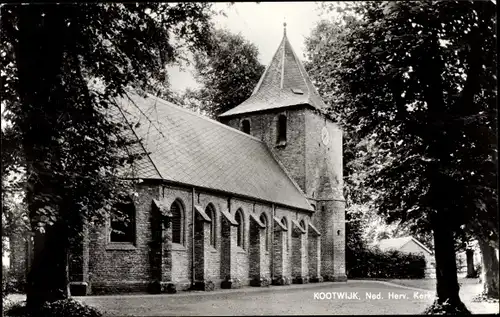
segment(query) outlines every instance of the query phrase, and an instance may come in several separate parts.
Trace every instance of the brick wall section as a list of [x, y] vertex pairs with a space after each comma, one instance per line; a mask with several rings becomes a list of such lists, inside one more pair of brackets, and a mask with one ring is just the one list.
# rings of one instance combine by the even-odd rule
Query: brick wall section
[[[321, 233], [321, 264], [323, 268], [323, 273], [328, 280], [345, 280], [345, 213], [343, 191], [342, 132], [338, 125], [314, 110], [307, 108], [293, 107], [286, 110], [277, 110], [260, 113], [247, 114], [223, 120], [225, 123], [234, 128], [240, 129], [240, 120], [249, 119], [251, 123], [251, 134], [265, 142], [287, 169], [290, 174], [309, 198], [313, 201], [317, 201], [317, 211], [312, 220], [314, 224]], [[276, 146], [276, 122], [279, 115], [285, 113], [287, 116], [288, 140], [286, 146]], [[285, 251], [284, 257], [288, 259], [285, 263], [284, 271], [289, 272], [290, 257], [292, 253]], [[328, 131], [329, 141], [325, 145], [322, 140], [322, 131], [324, 127]], [[286, 239], [288, 251], [290, 247], [291, 239], [290, 232]], [[325, 206], [324, 212], [319, 208], [323, 205]]]
[[9, 236], [10, 265], [9, 272], [9, 279], [17, 289], [24, 289], [27, 282], [27, 277], [33, 257], [33, 249], [32, 234], [29, 233], [16, 232]]
[[176, 201], [180, 202], [183, 215], [182, 242], [184, 243], [178, 244], [176, 243], [172, 244], [172, 259], [171, 280], [177, 285], [177, 289], [187, 289], [190, 285], [191, 278], [192, 238], [193, 237], [192, 230], [192, 189], [175, 186], [162, 186], [162, 202], [167, 206], [171, 206]]
[[160, 195], [161, 189], [157, 186], [141, 186], [137, 188], [138, 197], [134, 197], [134, 201], [136, 208], [136, 240], [135, 245], [131, 244], [114, 244], [109, 242], [109, 238], [107, 225], [95, 228], [89, 232], [90, 237], [89, 256], [89, 278], [92, 293], [146, 291], [152, 279], [150, 263], [150, 248], [149, 244], [152, 239], [152, 234], [150, 218], [152, 206], [152, 199], [160, 199]]
[[220, 286], [223, 288], [240, 288], [240, 280], [238, 279], [237, 264], [237, 236], [237, 227], [232, 225], [229, 220], [222, 216], [221, 237], [221, 276], [220, 276], [223, 281]]
[[273, 242], [273, 253], [274, 277], [273, 283], [279, 285], [283, 283], [285, 260], [283, 252], [286, 249], [285, 240], [287, 232], [283, 230], [277, 225], [275, 225], [274, 237]]
[[291, 249], [292, 259], [291, 263], [292, 271], [292, 278], [293, 280], [302, 278], [302, 258], [303, 254], [302, 239], [302, 234], [298, 233], [294, 230], [292, 230], [292, 244]]
[[308, 233], [308, 275], [311, 282], [317, 281], [321, 274], [321, 265], [320, 267], [321, 262], [320, 237], [316, 235], [310, 230]]
[[68, 271], [70, 286], [70, 294], [77, 296], [87, 295], [90, 291], [89, 284], [89, 233], [88, 226], [84, 225], [82, 229], [82, 234], [77, 239], [77, 240], [71, 248], [69, 254]]
[[[193, 243], [192, 224], [193, 196], [192, 189], [181, 186], [162, 186], [151, 184], [143, 184], [138, 190], [139, 196], [134, 198], [136, 207], [136, 245], [117, 246], [108, 242], [107, 227], [92, 228], [89, 233], [89, 278], [92, 293], [118, 293], [138, 291], [147, 291], [150, 283], [158, 280], [175, 284], [178, 291], [191, 288], [192, 276], [192, 251]], [[239, 282], [235, 286], [250, 284], [251, 277], [257, 276], [264, 281], [261, 285], [266, 285], [271, 279], [272, 260], [272, 228], [264, 229], [255, 230], [260, 234], [252, 234], [250, 217], [251, 213], [258, 219], [264, 213], [269, 227], [272, 222], [273, 210], [271, 205], [223, 195], [196, 189], [193, 203], [203, 210], [211, 203], [215, 209], [216, 247], [210, 246], [209, 223], [203, 222], [200, 228], [202, 236], [196, 237], [194, 266], [196, 271], [195, 280], [204, 283], [200, 288], [207, 289], [206, 284], [211, 284], [218, 289], [229, 274], [231, 280]], [[160, 225], [160, 214], [152, 204], [152, 199], [157, 199], [164, 207], [170, 207], [176, 200], [181, 203], [184, 218], [182, 238], [182, 243], [171, 244], [171, 226], [165, 228]], [[225, 218], [220, 211], [224, 210], [234, 216], [238, 209], [242, 211], [244, 238], [242, 247], [236, 246], [236, 227], [230, 226], [231, 233], [227, 235], [228, 229], [222, 225]], [[291, 235], [289, 230], [283, 232], [281, 240], [282, 268], [281, 274], [291, 280]], [[310, 221], [310, 214], [282, 207], [276, 207], [276, 217], [287, 216], [289, 229], [293, 219]], [[151, 243], [157, 236], [162, 236], [164, 241], [157, 248]], [[267, 238], [270, 246], [268, 251], [265, 246]], [[251, 237], [254, 237], [252, 250]]]
[[249, 272], [250, 284], [254, 286], [268, 286], [270, 282], [269, 274], [269, 270], [266, 259], [268, 256], [265, 250], [265, 230], [253, 219], [255, 218], [250, 217], [250, 223], [249, 238], [250, 242], [249, 247], [249, 257], [250, 261], [249, 268]]
[[[267, 112], [241, 115], [241, 117], [236, 117], [227, 119], [223, 119], [223, 123], [241, 131], [240, 121], [246, 119], [250, 120], [251, 128], [251, 135], [264, 141], [273, 152], [286, 167], [288, 172], [304, 191], [305, 185], [305, 178], [306, 174], [305, 169], [305, 140], [304, 136], [305, 126], [305, 119], [304, 115], [306, 110], [302, 108], [294, 108], [296, 109], [271, 112]], [[277, 138], [277, 122], [280, 114], [285, 114], [287, 117], [287, 141], [286, 146], [278, 146], [276, 142]]]
[[346, 245], [345, 234], [345, 201], [335, 201], [332, 202], [334, 213], [333, 232], [334, 236], [333, 241], [334, 241], [333, 260], [334, 265], [333, 280], [336, 281], [343, 281], [347, 280], [346, 272], [345, 268], [345, 249]]
[[[332, 199], [343, 200], [343, 177], [342, 144], [342, 132], [337, 124], [312, 110], [307, 109], [304, 114], [305, 120], [305, 158], [306, 195], [311, 198]], [[328, 132], [329, 138], [329, 142], [325, 145], [322, 140], [322, 133], [324, 127]], [[324, 185], [329, 182], [328, 186]]]

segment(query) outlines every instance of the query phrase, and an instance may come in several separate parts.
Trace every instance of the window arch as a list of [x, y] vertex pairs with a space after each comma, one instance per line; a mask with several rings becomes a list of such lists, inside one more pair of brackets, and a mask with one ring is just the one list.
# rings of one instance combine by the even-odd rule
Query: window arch
[[260, 220], [265, 227], [265, 250], [268, 251], [269, 249], [268, 230], [269, 232], [268, 226], [267, 215], [266, 217], [265, 213], [262, 213], [260, 217]]
[[[283, 216], [283, 219], [282, 217], [281, 222], [286, 229], [288, 229], [288, 222], [285, 216]], [[287, 252], [289, 249], [288, 236], [288, 232], [285, 232], [285, 241]]]
[[303, 230], [307, 231], [306, 224], [304, 220], [301, 220], [300, 222], [300, 226], [301, 226]]
[[131, 198], [128, 197], [123, 199], [115, 205], [111, 213], [110, 229], [110, 242], [116, 242], [135, 243], [135, 231], [136, 211], [134, 203]]
[[235, 220], [238, 224], [237, 229], [237, 246], [244, 248], [244, 224], [243, 215], [241, 209], [238, 209], [236, 212], [235, 216]]
[[184, 244], [184, 222], [185, 224], [184, 215], [184, 209], [182, 204], [179, 200], [175, 200], [172, 204], [170, 208], [172, 215], [172, 243]]
[[282, 114], [278, 116], [277, 127], [277, 143], [280, 144], [285, 144], [287, 140], [287, 119], [286, 115]]
[[210, 226], [210, 246], [211, 244], [214, 248], [216, 245], [216, 224], [215, 209], [212, 204], [209, 204], [206, 208], [205, 213], [206, 211], [207, 216], [211, 219]]
[[285, 228], [286, 229], [288, 229], [288, 223], [286, 217], [284, 217], [286, 216], [282, 217], [281, 222]]
[[241, 130], [245, 133], [250, 134], [251, 129], [250, 125], [250, 121], [248, 119], [244, 119], [243, 121], [242, 119], [241, 126]]

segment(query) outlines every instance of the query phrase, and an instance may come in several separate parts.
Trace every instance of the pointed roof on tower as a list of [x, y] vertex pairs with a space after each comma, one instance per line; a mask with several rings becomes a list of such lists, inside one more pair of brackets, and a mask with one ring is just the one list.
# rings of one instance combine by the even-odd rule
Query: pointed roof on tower
[[325, 105], [311, 81], [304, 67], [293, 50], [286, 34], [286, 23], [284, 23], [284, 34], [281, 42], [270, 63], [265, 70], [251, 96], [241, 104], [230, 110], [220, 115], [220, 117], [224, 117], [246, 113], [287, 107], [297, 105], [308, 105], [317, 109], [324, 109]]

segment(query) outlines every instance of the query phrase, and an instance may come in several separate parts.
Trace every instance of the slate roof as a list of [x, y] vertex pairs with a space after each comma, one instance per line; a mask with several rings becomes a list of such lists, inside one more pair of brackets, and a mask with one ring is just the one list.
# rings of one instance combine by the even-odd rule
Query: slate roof
[[133, 131], [142, 141], [143, 150], [150, 152], [148, 157], [140, 161], [134, 175], [138, 178], [162, 179], [212, 189], [220, 190], [300, 209], [313, 210], [303, 194], [287, 175], [262, 141], [242, 132], [150, 95], [145, 98], [131, 91], [127, 97], [116, 99], [124, 110], [124, 114]]
[[423, 249], [429, 253], [431, 254], [434, 253], [419, 241], [411, 236], [407, 236], [407, 237], [384, 239], [380, 240], [376, 245], [377, 246], [383, 251], [390, 250], [400, 250], [401, 248], [412, 240]]
[[[317, 109], [324, 109], [325, 105], [311, 81], [305, 69], [293, 50], [289, 42], [285, 32], [283, 38], [270, 63], [265, 70], [251, 96], [241, 104], [230, 110], [220, 115], [219, 117], [225, 117], [240, 114], [299, 105], [309, 105]], [[302, 92], [302, 94], [298, 94], [294, 92]]]

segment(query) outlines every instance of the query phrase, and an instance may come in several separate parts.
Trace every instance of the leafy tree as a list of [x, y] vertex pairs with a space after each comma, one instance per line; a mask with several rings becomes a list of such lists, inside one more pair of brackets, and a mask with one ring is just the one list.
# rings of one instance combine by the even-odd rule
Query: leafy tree
[[[346, 132], [351, 147], [349, 161], [366, 172], [358, 189], [370, 188], [371, 201], [389, 222], [399, 221], [423, 232], [433, 232], [437, 272], [437, 300], [433, 307], [443, 306], [448, 312], [468, 312], [459, 297], [454, 244], [454, 234], [467, 227], [482, 241], [498, 246], [498, 229], [492, 224], [498, 220], [496, 210], [496, 87], [496, 8], [492, 2], [365, 2], [348, 4], [346, 9], [340, 9], [344, 19], [320, 23], [307, 41], [310, 73], [333, 114], [338, 117]], [[365, 151], [370, 144], [374, 145], [370, 151]]]
[[248, 98], [252, 92], [264, 70], [264, 66], [258, 61], [258, 50], [256, 46], [248, 41], [240, 34], [232, 34], [230, 31], [222, 29], [214, 29], [210, 38], [213, 47], [209, 53], [205, 52], [200, 52], [194, 55], [195, 78], [203, 86], [198, 90], [188, 92], [187, 100], [194, 98], [201, 107], [201, 109], [209, 115], [214, 117], [224, 112], [233, 108]]
[[165, 65], [178, 60], [189, 50], [209, 49], [207, 31], [210, 27], [211, 5], [204, 3], [95, 3], [89, 4], [5, 5], [1, 8], [1, 56], [2, 103], [6, 110], [5, 119], [11, 122], [13, 140], [18, 142], [26, 173], [26, 197], [31, 228], [35, 232], [34, 259], [28, 281], [27, 304], [32, 309], [38, 309], [45, 302], [51, 302], [67, 297], [67, 252], [74, 240], [78, 240], [83, 223], [103, 220], [121, 192], [132, 189], [130, 182], [125, 181], [119, 172], [141, 157], [132, 151], [136, 141], [128, 137], [126, 125], [119, 121], [119, 110], [114, 98], [125, 94], [127, 85], [147, 90], [157, 82], [166, 82]]

